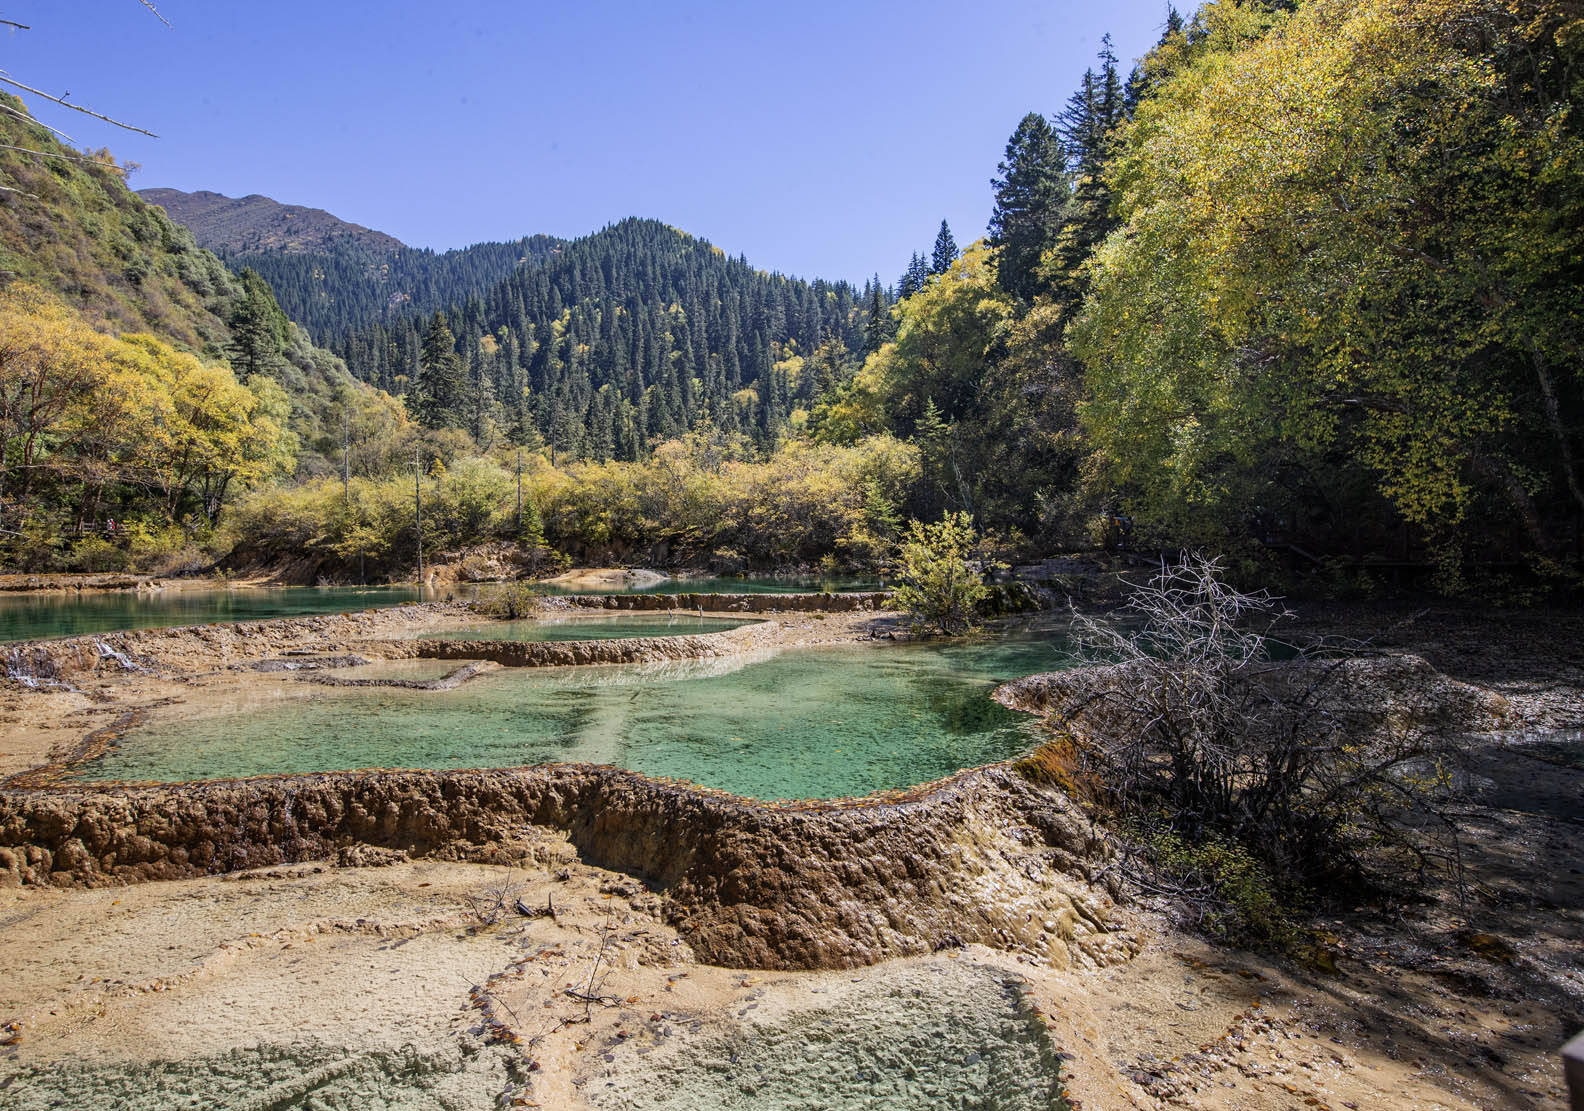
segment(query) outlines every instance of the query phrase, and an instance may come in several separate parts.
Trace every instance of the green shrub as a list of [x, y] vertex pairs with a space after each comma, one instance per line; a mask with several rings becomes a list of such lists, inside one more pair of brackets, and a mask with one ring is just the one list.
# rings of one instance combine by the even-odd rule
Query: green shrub
[[1135, 845], [1150, 861], [1155, 882], [1168, 888], [1196, 916], [1196, 925], [1224, 941], [1290, 950], [1302, 935], [1294, 920], [1294, 910], [1302, 898], [1300, 892], [1283, 889], [1259, 856], [1241, 843], [1215, 835], [1193, 842], [1168, 827], [1144, 827], [1131, 829]]
[[94, 536], [88, 536], [78, 540], [63, 558], [63, 569], [89, 573], [117, 572], [126, 570], [129, 564], [128, 553], [105, 538]]
[[950, 636], [972, 629], [977, 605], [990, 593], [980, 570], [970, 563], [979, 538], [967, 513], [947, 514], [934, 525], [911, 521], [895, 568], [897, 584], [888, 606], [907, 612], [916, 628]]

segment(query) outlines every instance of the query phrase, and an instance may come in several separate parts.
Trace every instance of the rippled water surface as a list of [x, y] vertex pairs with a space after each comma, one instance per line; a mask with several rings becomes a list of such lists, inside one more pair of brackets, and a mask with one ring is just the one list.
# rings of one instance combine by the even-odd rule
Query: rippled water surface
[[999, 681], [1070, 664], [1069, 645], [1063, 637], [1025, 634], [941, 646], [909, 645], [807, 649], [662, 664], [492, 671], [453, 691], [429, 692], [380, 688], [330, 688], [299, 682], [271, 683], [216, 704], [195, 698], [125, 735], [118, 749], [81, 769], [79, 778], [177, 781], [271, 773], [376, 767], [451, 768], [514, 766], [556, 761], [610, 764], [766, 799], [852, 796], [925, 782], [967, 767], [1004, 759], [1031, 745], [1030, 719], [996, 705], [987, 695]]

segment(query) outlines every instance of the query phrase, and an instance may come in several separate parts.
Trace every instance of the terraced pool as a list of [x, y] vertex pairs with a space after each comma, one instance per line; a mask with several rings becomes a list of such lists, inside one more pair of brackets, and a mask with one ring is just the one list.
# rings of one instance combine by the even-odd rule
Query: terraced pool
[[[16, 594], [0, 593], [0, 642], [146, 628], [348, 612], [415, 601], [486, 596], [500, 588], [495, 584], [456, 584], [441, 590], [402, 586], [264, 587], [173, 588], [159, 591]], [[597, 593], [792, 593], [880, 589], [879, 580], [851, 578], [784, 577], [676, 578], [652, 586], [607, 588]], [[535, 591], [547, 595], [590, 593], [545, 583], [534, 584]]]
[[127, 734], [109, 754], [78, 769], [79, 780], [185, 781], [261, 774], [378, 767], [433, 768], [505, 767], [557, 761], [609, 764], [765, 799], [843, 797], [926, 782], [966, 767], [1002, 760], [1030, 746], [1035, 737], [1028, 717], [1002, 708], [987, 696], [998, 681], [1071, 665], [1070, 645], [1062, 635], [1020, 634], [952, 644], [793, 649], [771, 654], [657, 664], [493, 671], [451, 691], [325, 687], [305, 682], [274, 682], [249, 688], [247, 693], [166, 708]]

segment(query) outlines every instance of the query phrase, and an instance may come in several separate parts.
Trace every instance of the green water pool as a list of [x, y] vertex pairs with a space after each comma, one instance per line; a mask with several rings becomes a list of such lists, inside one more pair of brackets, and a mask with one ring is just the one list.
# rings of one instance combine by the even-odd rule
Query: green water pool
[[703, 617], [685, 612], [680, 614], [660, 613], [626, 614], [612, 617], [594, 616], [544, 620], [495, 621], [472, 624], [460, 628], [421, 634], [419, 639], [507, 641], [518, 642], [567, 641], [693, 635], [721, 632], [752, 623], [745, 619]]
[[[886, 584], [880, 578], [847, 576], [743, 576], [739, 577], [688, 577], [672, 578], [654, 585], [622, 587], [592, 591], [585, 588], [570, 588], [547, 583], [534, 584], [534, 590], [548, 595], [605, 594], [768, 593], [808, 593], [868, 591], [886, 589]], [[482, 584], [480, 590], [488, 591], [490, 584]]]
[[[340, 613], [421, 600], [473, 599], [500, 588], [492, 584], [458, 584], [447, 588], [422, 590], [413, 586], [257, 587], [168, 589], [163, 591], [86, 593], [0, 594], [0, 642], [135, 629]], [[791, 593], [879, 589], [877, 580], [801, 577], [671, 579], [651, 587], [603, 590], [599, 593]], [[535, 583], [535, 591], [551, 596], [586, 592]]]
[[987, 695], [999, 681], [1071, 664], [1070, 646], [1064, 636], [1022, 634], [941, 646], [903, 645], [803, 649], [663, 664], [493, 671], [449, 692], [327, 687], [300, 682], [278, 682], [230, 700], [173, 707], [126, 734], [109, 754], [78, 769], [81, 780], [184, 781], [263, 774], [377, 767], [434, 768], [506, 767], [549, 762], [600, 762], [765, 799], [843, 797], [916, 784], [1019, 753], [1035, 741], [1031, 719], [995, 704]]
[[73, 594], [0, 594], [0, 642], [154, 627], [168, 627], [215, 622], [247, 621], [353, 611], [420, 600], [424, 594], [411, 586], [379, 586], [375, 587], [317, 587], [174, 589], [152, 592], [116, 592]]

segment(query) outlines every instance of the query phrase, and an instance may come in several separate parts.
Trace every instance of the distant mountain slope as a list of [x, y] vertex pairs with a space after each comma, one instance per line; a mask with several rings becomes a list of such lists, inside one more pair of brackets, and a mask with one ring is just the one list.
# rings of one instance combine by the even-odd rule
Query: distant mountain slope
[[318, 343], [327, 343], [347, 332], [394, 318], [407, 310], [426, 312], [448, 308], [482, 294], [524, 264], [542, 261], [560, 247], [562, 240], [540, 235], [507, 242], [488, 242], [440, 253], [406, 246], [392, 236], [343, 221], [322, 210], [286, 205], [258, 195], [235, 199], [210, 192], [187, 193], [166, 189], [146, 189], [140, 195], [165, 207], [171, 218], [192, 229], [198, 243], [217, 252], [235, 272], [250, 266], [269, 283], [286, 315], [308, 329]]
[[285, 204], [256, 193], [237, 199], [209, 191], [186, 192], [168, 188], [149, 188], [136, 191], [145, 201], [162, 206], [171, 218], [192, 230], [199, 245], [214, 251], [232, 253], [265, 250], [308, 253], [332, 247], [354, 246], [368, 252], [387, 253], [405, 249], [405, 244], [390, 235], [342, 220], [321, 209]]
[[[629, 219], [558, 247], [542, 265], [523, 266], [482, 294], [457, 302], [445, 312], [466, 377], [460, 422], [482, 440], [490, 424], [543, 435], [558, 450], [596, 458], [640, 459], [654, 443], [689, 429], [707, 415], [716, 426], [771, 444], [795, 408], [808, 406], [820, 388], [840, 375], [837, 363], [864, 344], [859, 292], [846, 282], [804, 281], [764, 272], [700, 239], [655, 220]], [[410, 391], [419, 375], [429, 315], [411, 312], [350, 334], [332, 344], [353, 373], [393, 393]]]

